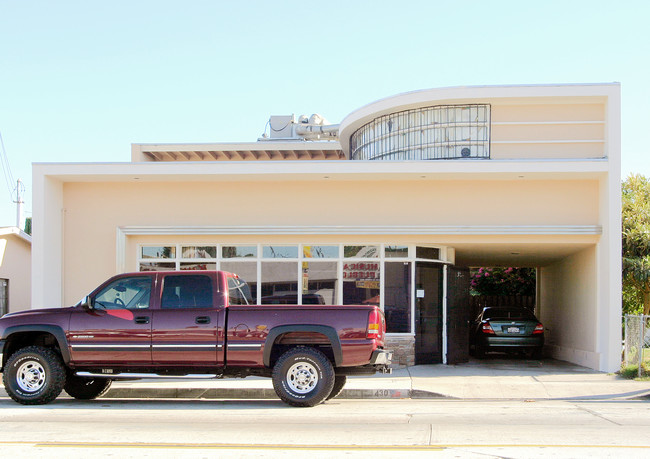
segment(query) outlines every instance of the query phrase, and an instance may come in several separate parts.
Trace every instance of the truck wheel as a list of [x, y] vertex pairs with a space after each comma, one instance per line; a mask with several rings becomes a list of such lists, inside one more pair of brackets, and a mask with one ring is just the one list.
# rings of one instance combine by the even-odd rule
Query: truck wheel
[[286, 352], [279, 358], [274, 367], [272, 377], [274, 389], [281, 400], [290, 405], [300, 407], [312, 407], [321, 403], [329, 396], [332, 391], [335, 377], [333, 367], [329, 360], [323, 353], [316, 349], [308, 347], [296, 347]]
[[327, 400], [333, 399], [334, 398], [338, 396], [342, 391], [347, 381], [347, 376], [345, 375], [336, 375], [335, 378], [333, 388], [330, 394], [326, 399]]
[[38, 405], [52, 402], [61, 392], [66, 380], [65, 368], [59, 355], [51, 349], [39, 346], [29, 346], [15, 352], [6, 363], [3, 375], [4, 386], [8, 394], [14, 401], [26, 405]]
[[83, 400], [92, 400], [105, 394], [110, 388], [112, 381], [106, 378], [86, 378], [68, 374], [66, 380], [64, 387], [65, 392], [76, 399]]

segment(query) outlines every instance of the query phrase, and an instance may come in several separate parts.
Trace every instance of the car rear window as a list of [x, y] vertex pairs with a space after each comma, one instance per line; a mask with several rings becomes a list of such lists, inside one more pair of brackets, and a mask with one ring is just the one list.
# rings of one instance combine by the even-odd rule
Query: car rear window
[[527, 310], [523, 309], [489, 309], [483, 312], [483, 319], [486, 320], [508, 319], [521, 320], [536, 320], [536, 319], [533, 313]]

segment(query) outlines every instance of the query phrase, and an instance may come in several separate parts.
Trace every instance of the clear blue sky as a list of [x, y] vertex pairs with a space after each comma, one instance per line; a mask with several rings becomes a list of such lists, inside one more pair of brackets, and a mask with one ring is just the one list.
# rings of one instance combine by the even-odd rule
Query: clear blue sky
[[[434, 1], [275, 1], [47, 0], [0, 0], [0, 130], [14, 177], [25, 180], [27, 217], [31, 215], [31, 162], [129, 162], [131, 143], [256, 141], [271, 114], [321, 114], [333, 122], [340, 122], [349, 112], [378, 99], [410, 90], [461, 85], [621, 82], [622, 86], [623, 178], [633, 172], [650, 175], [648, 140], [650, 99], [650, 1]], [[15, 209], [4, 181], [0, 179], [0, 226], [15, 225]]]

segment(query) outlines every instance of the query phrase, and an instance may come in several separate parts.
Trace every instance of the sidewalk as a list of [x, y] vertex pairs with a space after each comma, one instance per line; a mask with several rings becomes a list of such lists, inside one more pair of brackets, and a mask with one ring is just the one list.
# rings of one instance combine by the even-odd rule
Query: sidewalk
[[[565, 362], [548, 359], [540, 361], [497, 359], [485, 359], [457, 365], [423, 365], [394, 370], [392, 375], [357, 376], [349, 378], [344, 390], [338, 398], [361, 399], [385, 399], [418, 398], [539, 400], [566, 399], [614, 400], [650, 398], [650, 382], [633, 381], [620, 378], [616, 375], [599, 372]], [[131, 382], [114, 382], [111, 389], [104, 397], [109, 398], [176, 398], [205, 399], [277, 399], [270, 378], [252, 378], [240, 379], [188, 381], [183, 380], [167, 381], [156, 380]]]
[[[359, 399], [430, 399], [435, 398], [446, 399], [563, 400], [605, 400], [650, 399], [650, 382], [626, 380], [612, 374], [602, 373], [565, 362], [548, 359], [537, 361], [518, 359], [489, 358], [456, 365], [422, 365], [394, 370], [392, 375], [357, 376], [349, 378], [344, 390], [338, 398]], [[230, 379], [189, 381], [180, 379], [166, 380], [114, 381], [110, 390], [103, 398], [121, 398], [246, 399], [277, 399], [270, 378], [251, 377], [244, 379]], [[0, 396], [7, 397], [6, 392], [1, 387]]]

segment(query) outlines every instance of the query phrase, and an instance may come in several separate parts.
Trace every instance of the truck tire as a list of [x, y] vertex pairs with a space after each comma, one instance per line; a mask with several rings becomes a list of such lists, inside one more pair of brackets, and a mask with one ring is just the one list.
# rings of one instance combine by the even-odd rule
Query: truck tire
[[6, 363], [3, 375], [3, 380], [6, 391], [13, 400], [23, 405], [35, 405], [46, 404], [56, 399], [64, 387], [66, 376], [65, 368], [59, 355], [51, 349], [40, 346], [29, 346], [15, 352]]
[[81, 377], [69, 374], [68, 373], [64, 389], [67, 394], [76, 399], [83, 400], [92, 400], [105, 394], [110, 388], [112, 381], [106, 378], [93, 378]]
[[323, 353], [316, 349], [308, 347], [297, 347], [289, 350], [280, 356], [273, 369], [272, 378], [275, 392], [282, 401], [290, 405], [298, 407], [312, 407], [325, 401], [332, 391], [335, 378], [334, 370], [330, 361]]
[[330, 394], [326, 399], [327, 400], [333, 399], [334, 398], [338, 396], [342, 391], [347, 381], [347, 376], [345, 375], [336, 375], [335, 378], [333, 388]]

